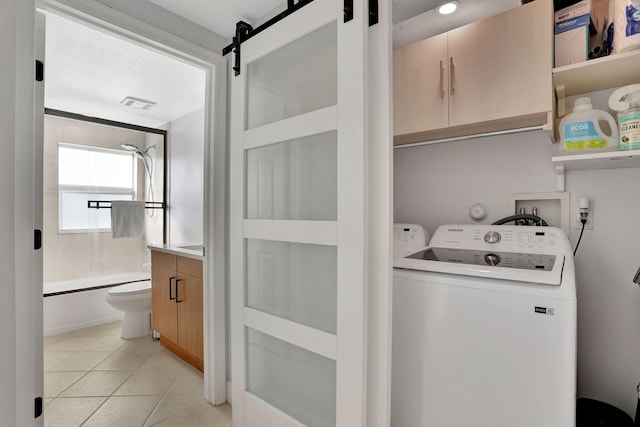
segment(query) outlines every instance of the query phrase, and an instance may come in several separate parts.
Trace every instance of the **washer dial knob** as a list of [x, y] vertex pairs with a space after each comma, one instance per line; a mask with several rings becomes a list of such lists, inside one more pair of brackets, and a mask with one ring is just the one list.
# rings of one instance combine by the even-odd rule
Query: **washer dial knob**
[[498, 254], [494, 254], [490, 253], [489, 254], [485, 254], [484, 258], [486, 263], [491, 266], [496, 266], [501, 262], [501, 258]]
[[485, 242], [491, 244], [495, 244], [501, 241], [501, 236], [498, 232], [494, 231], [490, 231], [485, 234], [484, 239]]

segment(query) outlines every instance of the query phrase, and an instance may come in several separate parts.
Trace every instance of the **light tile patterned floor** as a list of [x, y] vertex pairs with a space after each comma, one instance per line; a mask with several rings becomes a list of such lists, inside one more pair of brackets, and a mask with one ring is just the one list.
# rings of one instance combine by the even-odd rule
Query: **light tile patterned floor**
[[44, 422], [45, 427], [98, 427], [107, 426], [130, 427], [171, 426], [188, 427], [231, 427], [231, 409], [229, 405], [213, 406], [203, 399], [203, 374], [147, 337], [138, 339], [126, 340], [120, 338], [121, 322], [108, 324], [44, 338], [45, 395]]

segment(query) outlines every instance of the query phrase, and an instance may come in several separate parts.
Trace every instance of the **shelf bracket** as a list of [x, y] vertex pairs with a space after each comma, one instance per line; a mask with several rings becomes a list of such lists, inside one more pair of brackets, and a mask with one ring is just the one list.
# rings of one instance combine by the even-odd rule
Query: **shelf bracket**
[[556, 190], [559, 192], [564, 192], [565, 190], [565, 169], [564, 165], [557, 165], [555, 166], [556, 176]]
[[566, 91], [564, 85], [559, 85], [555, 87], [557, 103], [557, 114], [558, 118], [563, 117], [566, 113]]

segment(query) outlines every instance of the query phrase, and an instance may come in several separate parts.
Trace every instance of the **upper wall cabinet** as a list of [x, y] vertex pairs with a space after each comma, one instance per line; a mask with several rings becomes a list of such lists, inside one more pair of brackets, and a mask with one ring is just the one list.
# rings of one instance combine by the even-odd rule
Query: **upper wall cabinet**
[[394, 50], [394, 145], [540, 125], [548, 125], [552, 129], [554, 99], [552, 86], [553, 40], [552, 28], [553, 4], [551, 0], [537, 0], [498, 15], [466, 25], [443, 34]]

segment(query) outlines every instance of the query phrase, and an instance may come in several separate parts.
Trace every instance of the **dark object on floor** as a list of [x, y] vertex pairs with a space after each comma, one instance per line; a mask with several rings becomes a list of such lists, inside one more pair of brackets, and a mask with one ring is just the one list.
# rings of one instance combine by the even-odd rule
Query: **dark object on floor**
[[577, 401], [577, 414], [576, 427], [633, 427], [634, 423], [633, 419], [623, 411], [613, 406], [603, 402], [586, 398], [579, 398]]
[[[635, 419], [635, 426], [640, 426], [640, 382], [637, 387], [638, 399], [636, 408]], [[640, 267], [634, 278], [634, 282], [638, 284], [640, 284], [638, 280], [638, 276], [640, 275]]]

